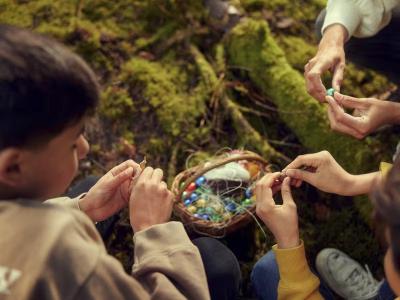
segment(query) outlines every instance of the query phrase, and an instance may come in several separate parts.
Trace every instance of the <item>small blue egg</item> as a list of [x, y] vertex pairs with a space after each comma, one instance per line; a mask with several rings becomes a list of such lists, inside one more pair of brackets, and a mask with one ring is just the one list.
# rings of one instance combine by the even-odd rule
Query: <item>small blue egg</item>
[[184, 205], [187, 206], [189, 206], [192, 202], [192, 200], [191, 199], [187, 199], [184, 201]]
[[196, 193], [192, 193], [190, 196], [190, 199], [192, 202], [197, 200], [199, 197], [200, 196]]
[[229, 203], [229, 204], [225, 206], [225, 209], [230, 212], [234, 212], [236, 209], [236, 204], [234, 203]]
[[197, 178], [195, 182], [196, 186], [198, 187], [204, 184], [206, 180], [207, 179], [203, 176], [202, 176], [198, 178]]
[[203, 214], [202, 213], [201, 218], [205, 220], [209, 220], [210, 218], [208, 214]]
[[251, 189], [249, 188], [247, 188], [245, 192], [245, 195], [247, 199], [250, 199], [252, 197], [252, 193], [253, 194]]

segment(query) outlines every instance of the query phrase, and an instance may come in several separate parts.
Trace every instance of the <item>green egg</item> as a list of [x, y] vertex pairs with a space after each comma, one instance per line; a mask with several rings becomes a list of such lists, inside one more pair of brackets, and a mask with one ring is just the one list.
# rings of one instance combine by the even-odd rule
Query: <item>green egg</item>
[[206, 212], [205, 208], [198, 208], [197, 213], [200, 214], [205, 214]]
[[207, 214], [215, 214], [215, 209], [211, 207], [206, 207], [205, 210]]
[[215, 222], [220, 222], [224, 219], [219, 215], [212, 215], [211, 218], [212, 221]]
[[333, 97], [335, 92], [335, 89], [334, 88], [330, 88], [326, 91], [326, 95], [329, 96]]
[[251, 206], [253, 203], [254, 202], [250, 199], [245, 199], [242, 203], [242, 205], [249, 206]]

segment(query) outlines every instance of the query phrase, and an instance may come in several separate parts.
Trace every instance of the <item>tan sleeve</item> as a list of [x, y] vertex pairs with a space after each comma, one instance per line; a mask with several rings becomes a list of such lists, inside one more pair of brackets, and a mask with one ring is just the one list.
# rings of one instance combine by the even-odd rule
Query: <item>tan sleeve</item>
[[64, 197], [60, 197], [49, 199], [43, 202], [45, 204], [51, 204], [60, 205], [71, 208], [80, 210], [78, 202], [79, 200], [80, 199], [86, 195], [86, 193], [80, 195], [79, 196], [74, 198]]
[[116, 299], [157, 299], [170, 300], [190, 299], [197, 300], [210, 299], [205, 273], [198, 249], [190, 241], [181, 223], [177, 222], [170, 222], [165, 224], [157, 225], [136, 234], [135, 239], [135, 262], [132, 276], [126, 274], [121, 265], [116, 259], [104, 253], [100, 254], [98, 261], [93, 271], [81, 287], [75, 299], [97, 299], [101, 300]]
[[210, 299], [206, 277], [200, 254], [197, 248], [192, 244], [180, 222], [171, 222], [164, 224], [156, 225], [146, 230], [136, 233], [134, 237], [135, 245], [135, 259], [133, 269], [133, 275], [145, 288], [151, 296], [151, 299], [191, 299], [195, 300]]
[[80, 288], [75, 298], [73, 299], [80, 299], [84, 300], [89, 299], [103, 300], [116, 299], [121, 299], [146, 300], [151, 299], [151, 297], [141, 284], [131, 276], [126, 273], [118, 260], [104, 253], [105, 254], [101, 255], [95, 268], [84, 284]]
[[275, 253], [277, 262], [279, 269], [280, 279], [278, 287], [278, 300], [321, 300], [323, 299], [319, 292], [319, 279], [313, 274], [309, 268], [305, 255], [304, 243], [302, 241], [301, 245], [297, 247], [288, 249], [279, 249], [275, 244], [272, 249]]
[[52, 286], [58, 286], [58, 295], [65, 295], [73, 293], [72, 299], [96, 299], [100, 300], [119, 299], [136, 299], [140, 300], [155, 299], [169, 300], [192, 299], [209, 299], [209, 293], [204, 269], [198, 249], [190, 241], [181, 223], [173, 222], [157, 225], [136, 234], [135, 241], [135, 260], [133, 275], [127, 274], [120, 263], [113, 257], [108, 255], [96, 229], [85, 215], [73, 210], [68, 212], [75, 218], [65, 218], [65, 222], [61, 219], [60, 230], [63, 234], [57, 234], [57, 240], [49, 258], [47, 265], [57, 273], [45, 271], [43, 275]]

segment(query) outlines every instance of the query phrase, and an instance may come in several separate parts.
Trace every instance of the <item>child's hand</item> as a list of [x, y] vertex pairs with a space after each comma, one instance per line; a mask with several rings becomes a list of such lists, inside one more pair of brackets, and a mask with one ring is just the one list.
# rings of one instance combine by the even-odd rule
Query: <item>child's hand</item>
[[[300, 155], [281, 172], [285, 173], [288, 176], [296, 180], [305, 181], [322, 191], [342, 195], [354, 195], [354, 191], [352, 191], [352, 186], [355, 180], [354, 176], [345, 171], [335, 160], [327, 150], [312, 154]], [[312, 172], [300, 169], [303, 167], [311, 167], [314, 171]]]
[[167, 185], [162, 179], [163, 177], [163, 171], [160, 169], [154, 169], [150, 167], [146, 167], [134, 184], [131, 194], [129, 205], [130, 215], [130, 220], [132, 228], [136, 232], [146, 229], [151, 226], [169, 221], [172, 212], [173, 202], [173, 194], [168, 190]]
[[277, 242], [278, 247], [283, 249], [297, 247], [300, 243], [298, 225], [297, 207], [292, 197], [290, 187], [290, 178], [285, 178], [282, 183], [281, 190], [283, 201], [283, 205], [276, 205], [272, 195], [272, 190], [271, 188], [275, 181], [275, 180], [279, 178], [280, 172], [265, 175], [256, 185], [255, 191], [256, 201], [256, 213], [270, 230], [273, 234]]
[[141, 170], [138, 164], [132, 160], [128, 160], [113, 168], [102, 177], [99, 180], [89, 191], [84, 198], [80, 199], [79, 202], [80, 209], [86, 213], [93, 221], [101, 221], [106, 219], [114, 214], [127, 205], [129, 200], [131, 187], [131, 178], [140, 174]]

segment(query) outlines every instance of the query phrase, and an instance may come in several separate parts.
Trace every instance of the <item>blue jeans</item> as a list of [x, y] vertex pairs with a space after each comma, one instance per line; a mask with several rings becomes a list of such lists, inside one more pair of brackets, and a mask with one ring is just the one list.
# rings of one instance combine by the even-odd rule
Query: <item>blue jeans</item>
[[[251, 274], [251, 281], [258, 299], [265, 300], [274, 300], [278, 299], [277, 295], [279, 279], [280, 279], [278, 266], [276, 261], [274, 251], [270, 251], [260, 259], [255, 265]], [[396, 298], [394, 294], [386, 281], [384, 281], [379, 291], [378, 295], [377, 300], [392, 300]], [[326, 284], [320, 279], [320, 284], [319, 291], [323, 298], [329, 300], [335, 299], [332, 292]]]

